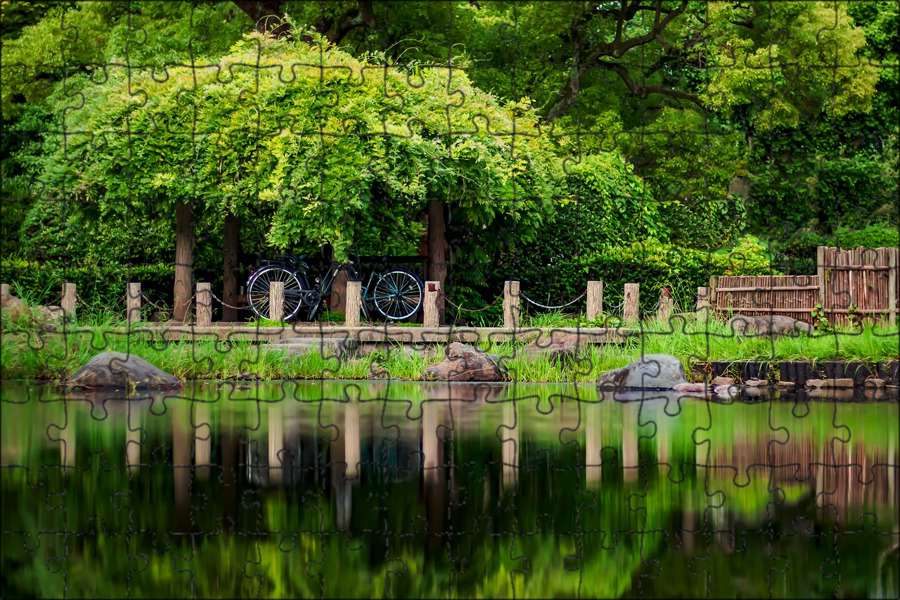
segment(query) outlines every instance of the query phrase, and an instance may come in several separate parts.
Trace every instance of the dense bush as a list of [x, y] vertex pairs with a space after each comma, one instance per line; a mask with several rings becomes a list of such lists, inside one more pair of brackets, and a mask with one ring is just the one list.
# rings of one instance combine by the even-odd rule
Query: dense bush
[[76, 284], [79, 314], [110, 312], [120, 312], [124, 317], [126, 286], [128, 282], [141, 282], [142, 292], [154, 302], [162, 306], [171, 306], [174, 266], [170, 264], [140, 265], [96, 265], [88, 266], [51, 262], [39, 263], [31, 261], [5, 259], [0, 265], [0, 280], [10, 284], [12, 294], [20, 296], [32, 304], [59, 304], [63, 282]]

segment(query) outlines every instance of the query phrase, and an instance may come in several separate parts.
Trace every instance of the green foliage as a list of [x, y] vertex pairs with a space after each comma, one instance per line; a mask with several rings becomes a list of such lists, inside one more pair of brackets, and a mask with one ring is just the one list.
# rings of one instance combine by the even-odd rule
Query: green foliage
[[114, 264], [76, 264], [66, 261], [50, 261], [40, 262], [17, 259], [4, 259], [0, 264], [0, 280], [9, 282], [21, 297], [28, 298], [31, 304], [42, 304], [59, 305], [63, 281], [76, 284], [79, 315], [120, 311], [124, 316], [127, 282], [142, 282], [142, 292], [155, 303], [164, 303], [171, 295], [171, 278], [174, 274], [174, 267], [171, 263], [142, 265]]
[[[574, 299], [583, 293], [589, 280], [604, 280], [604, 307], [614, 307], [622, 302], [625, 283], [641, 283], [640, 303], [642, 312], [653, 312], [663, 287], [669, 287], [680, 307], [687, 311], [694, 305], [698, 286], [707, 286], [711, 275], [764, 275], [779, 274], [772, 267], [768, 248], [755, 237], [745, 236], [727, 248], [704, 250], [681, 247], [649, 237], [628, 243], [628, 239], [640, 231], [632, 227], [623, 228], [618, 244], [611, 238], [595, 237], [600, 231], [566, 223], [564, 209], [559, 209], [564, 219], [549, 221], [540, 240], [529, 244], [521, 244], [502, 254], [483, 282], [473, 280], [471, 268], [453, 270], [453, 281], [481, 291], [483, 299], [471, 301], [463, 306], [475, 308], [485, 305], [502, 290], [503, 280], [520, 280], [522, 292], [536, 301], [550, 305], [558, 305]], [[493, 326], [498, 323], [501, 312], [497, 311]], [[449, 293], [456, 303], [455, 286]], [[460, 313], [460, 319], [469, 319], [468, 313]], [[580, 303], [571, 308], [578, 311]]]

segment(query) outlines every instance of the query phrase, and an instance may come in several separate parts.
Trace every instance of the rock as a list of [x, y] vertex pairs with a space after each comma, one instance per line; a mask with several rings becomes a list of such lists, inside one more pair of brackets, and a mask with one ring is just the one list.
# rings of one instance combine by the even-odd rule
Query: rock
[[60, 320], [65, 316], [60, 306], [47, 306], [41, 305], [27, 306], [22, 299], [10, 295], [0, 296], [0, 304], [4, 313], [12, 320], [17, 320], [21, 315], [25, 315], [35, 322], [41, 324], [45, 324], [40, 329], [44, 331], [56, 331], [56, 328], [48, 324]]
[[768, 381], [761, 379], [756, 378], [752, 378], [744, 382], [744, 385], [750, 387], [764, 387], [769, 385]]
[[687, 383], [680, 383], [673, 386], [672, 389], [679, 392], [694, 392], [705, 393], [707, 389], [706, 384], [702, 382], [696, 383], [689, 382]]
[[482, 352], [470, 346], [457, 342], [452, 342], [448, 348], [445, 359], [426, 368], [422, 375], [426, 379], [436, 379], [446, 381], [502, 381], [506, 379], [506, 369], [501, 365], [500, 360], [496, 355]]
[[105, 388], [110, 387], [125, 388], [132, 385], [140, 389], [169, 389], [181, 387], [181, 380], [159, 369], [136, 355], [117, 352], [104, 352], [93, 357], [64, 383], [69, 387], [90, 388]]
[[[554, 341], [541, 343], [539, 340], [534, 340], [525, 346], [522, 350], [522, 356], [532, 360], [545, 357], [552, 362], [564, 364], [573, 364], [579, 347], [575, 341]], [[583, 339], [581, 344], [582, 348], [584, 344]]]
[[60, 306], [51, 305], [49, 306], [39, 305], [33, 307], [32, 310], [36, 317], [45, 321], [57, 321], [62, 319], [66, 315]]
[[881, 388], [885, 386], [885, 380], [876, 378], [872, 378], [865, 381], [865, 387], [870, 388]]
[[777, 381], [775, 385], [779, 388], [787, 389], [791, 389], [795, 387], [795, 382], [791, 381]]
[[724, 399], [728, 399], [732, 398], [737, 395], [738, 391], [737, 387], [733, 385], [720, 384], [715, 386], [713, 390], [716, 395]]
[[0, 309], [12, 320], [16, 320], [22, 312], [26, 309], [24, 301], [22, 299], [9, 295], [0, 296]]
[[721, 376], [717, 376], [711, 381], [711, 385], [722, 385], [729, 386], [735, 384], [734, 378]]
[[823, 379], [823, 383], [822, 387], [829, 388], [837, 388], [852, 389], [854, 386], [854, 380], [850, 378], [842, 378], [832, 379]]
[[803, 321], [780, 315], [753, 316], [747, 315], [737, 315], [729, 320], [726, 324], [726, 328], [733, 330], [736, 336], [743, 336], [755, 334], [761, 336], [805, 333], [810, 334], [815, 333], [812, 325]]
[[812, 389], [817, 389], [822, 388], [826, 380], [822, 379], [808, 379], [806, 382], [806, 387]]
[[316, 351], [326, 358], [337, 357], [342, 359], [353, 354], [356, 348], [356, 341], [349, 338], [314, 338], [293, 338], [274, 340], [268, 344], [270, 348], [286, 350], [290, 354], [305, 354]]
[[621, 390], [628, 389], [659, 389], [666, 390], [673, 389], [674, 385], [687, 383], [684, 369], [680, 360], [673, 356], [664, 354], [647, 354], [640, 360], [621, 368], [602, 373], [597, 380], [597, 385]]

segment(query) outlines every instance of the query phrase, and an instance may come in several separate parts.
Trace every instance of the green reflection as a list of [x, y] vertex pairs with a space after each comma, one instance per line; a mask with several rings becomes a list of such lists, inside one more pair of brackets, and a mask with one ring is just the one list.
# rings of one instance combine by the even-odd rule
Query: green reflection
[[719, 404], [660, 392], [624, 402], [598, 395], [594, 386], [533, 384], [491, 385], [396, 382], [291, 381], [271, 383], [193, 383], [180, 393], [123, 396], [70, 395], [50, 387], [7, 382], [2, 391], [2, 597], [297, 596], [383, 597], [732, 596], [896, 596], [898, 592], [898, 403], [860, 403], [811, 400], [802, 395]]

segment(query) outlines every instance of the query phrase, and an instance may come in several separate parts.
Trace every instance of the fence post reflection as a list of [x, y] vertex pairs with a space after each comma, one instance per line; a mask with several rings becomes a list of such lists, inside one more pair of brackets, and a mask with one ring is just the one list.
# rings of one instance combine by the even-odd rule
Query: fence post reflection
[[282, 482], [283, 466], [282, 461], [284, 445], [283, 412], [282, 401], [268, 405], [267, 426], [268, 424], [268, 475], [269, 485], [278, 485]]
[[174, 490], [175, 532], [186, 533], [190, 531], [190, 521], [191, 441], [193, 433], [190, 423], [190, 409], [184, 405], [184, 402], [179, 400], [172, 408], [172, 434]]
[[623, 424], [622, 449], [622, 460], [621, 467], [623, 471], [625, 481], [636, 481], [638, 474], [638, 467], [639, 463], [638, 450], [638, 413], [641, 403], [639, 402], [627, 402], [622, 405]]
[[219, 432], [222, 457], [222, 473], [221, 477], [223, 501], [223, 528], [226, 532], [234, 530], [237, 526], [237, 505], [238, 455], [240, 444], [239, 436], [235, 435], [234, 416], [230, 410], [220, 418]]
[[60, 463], [64, 467], [63, 473], [68, 475], [68, 467], [75, 467], [75, 453], [76, 449], [74, 409], [75, 404], [66, 402], [66, 421], [65, 426], [61, 428], [59, 437], [60, 441]]
[[442, 420], [444, 404], [439, 390], [444, 387], [439, 385], [428, 394], [430, 400], [422, 402], [422, 442], [423, 492], [425, 496], [426, 512], [428, 526], [427, 547], [430, 552], [436, 552], [440, 550], [446, 515], [446, 487], [445, 470], [443, 464], [443, 445], [438, 435], [437, 429]]
[[599, 425], [601, 404], [584, 402], [581, 405], [586, 412], [585, 449], [585, 473], [587, 484], [589, 488], [597, 488], [602, 474], [601, 459], [602, 439]]
[[514, 490], [517, 483], [517, 479], [519, 463], [519, 426], [515, 401], [510, 400], [504, 403], [504, 410], [503, 427], [499, 428], [502, 438], [503, 490]]
[[212, 428], [210, 420], [210, 411], [206, 402], [196, 401], [193, 405], [194, 416], [193, 420], [194, 430], [194, 462], [196, 467], [195, 472], [196, 477], [204, 480], [209, 479], [212, 441]]
[[437, 434], [437, 428], [439, 424], [442, 405], [440, 400], [422, 402], [422, 444], [424, 479], [429, 484], [438, 482], [443, 474], [439, 468], [443, 462], [443, 448]]
[[139, 471], [141, 448], [141, 412], [137, 403], [129, 401], [127, 409], [125, 421], [126, 427], [126, 462], [129, 473], [136, 473]]
[[358, 477], [360, 472], [361, 447], [360, 442], [360, 411], [358, 401], [351, 398], [344, 406], [344, 442], [346, 466], [346, 478], [350, 479], [354, 479]]

